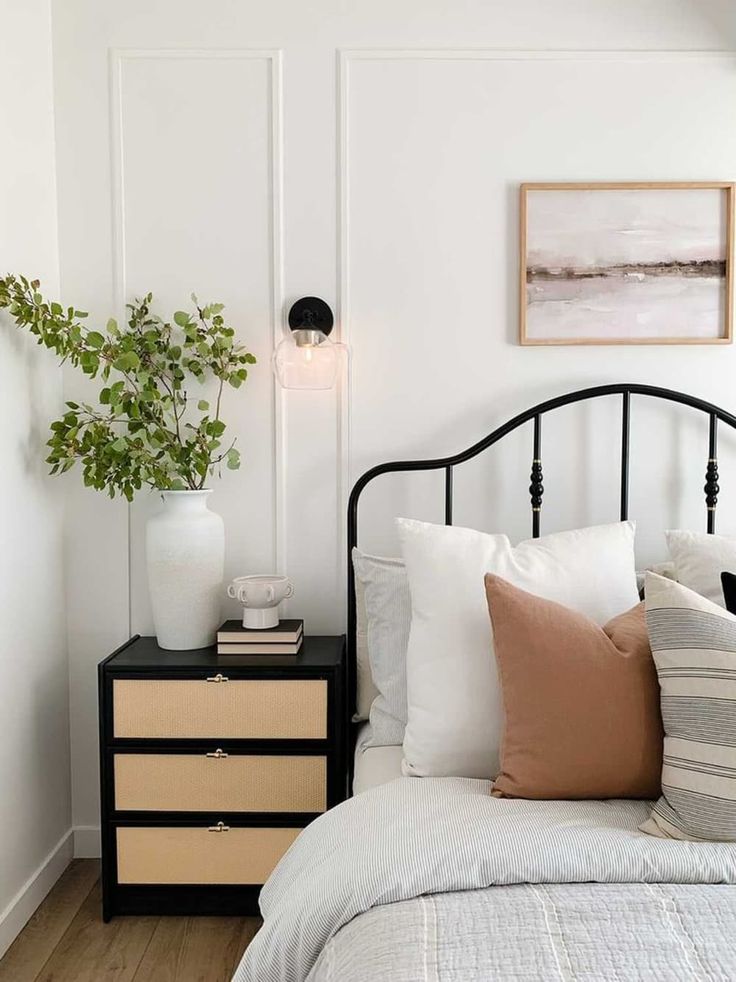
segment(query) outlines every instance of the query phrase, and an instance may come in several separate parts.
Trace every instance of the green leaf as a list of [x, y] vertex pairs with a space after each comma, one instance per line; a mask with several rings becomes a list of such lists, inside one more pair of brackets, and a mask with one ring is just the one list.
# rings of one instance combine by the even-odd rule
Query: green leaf
[[93, 347], [98, 349], [102, 347], [105, 343], [105, 339], [103, 335], [96, 331], [90, 331], [87, 336], [87, 342]]
[[183, 327], [189, 323], [190, 319], [190, 315], [183, 311], [176, 311], [173, 317], [174, 321], [178, 326]]
[[209, 404], [206, 400], [199, 400], [197, 407], [199, 411], [205, 412], [210, 409]]
[[140, 364], [140, 360], [137, 354], [133, 351], [126, 351], [120, 354], [113, 364], [113, 367], [122, 372], [126, 372], [136, 368]]
[[108, 333], [114, 336], [119, 336], [120, 331], [119, 330], [117, 322], [115, 318], [109, 318], [106, 325], [106, 329]]
[[240, 467], [240, 454], [238, 450], [232, 447], [227, 454], [227, 465], [228, 469], [235, 470]]

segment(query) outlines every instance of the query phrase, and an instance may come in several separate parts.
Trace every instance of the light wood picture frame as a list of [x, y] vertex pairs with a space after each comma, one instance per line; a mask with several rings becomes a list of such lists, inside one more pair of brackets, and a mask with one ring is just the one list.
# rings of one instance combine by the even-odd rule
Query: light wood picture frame
[[521, 345], [685, 344], [727, 344], [732, 342], [734, 306], [734, 205], [736, 182], [592, 182], [588, 183], [525, 183], [520, 186], [520, 341]]

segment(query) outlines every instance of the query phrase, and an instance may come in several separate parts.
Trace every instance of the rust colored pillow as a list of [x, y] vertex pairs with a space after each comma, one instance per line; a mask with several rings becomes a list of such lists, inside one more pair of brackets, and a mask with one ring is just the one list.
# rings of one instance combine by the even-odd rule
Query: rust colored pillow
[[657, 798], [661, 791], [663, 737], [658, 680], [649, 645], [643, 602], [601, 627], [580, 613], [520, 590], [499, 577], [488, 574], [485, 579], [505, 715], [500, 772], [492, 790], [495, 796], [541, 799]]

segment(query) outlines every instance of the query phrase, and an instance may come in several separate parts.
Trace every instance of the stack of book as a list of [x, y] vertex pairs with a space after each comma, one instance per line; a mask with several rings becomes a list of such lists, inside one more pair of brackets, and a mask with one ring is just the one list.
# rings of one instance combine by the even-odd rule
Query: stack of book
[[225, 622], [217, 632], [217, 655], [240, 655], [279, 656], [279, 661], [289, 656], [296, 658], [303, 640], [303, 620], [299, 619], [281, 620], [276, 627], [265, 629], [245, 629], [239, 620], [233, 619]]

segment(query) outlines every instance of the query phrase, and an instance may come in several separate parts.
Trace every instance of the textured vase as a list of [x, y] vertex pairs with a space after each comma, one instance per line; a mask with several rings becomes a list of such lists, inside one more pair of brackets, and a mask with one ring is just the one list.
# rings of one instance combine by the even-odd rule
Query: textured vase
[[156, 635], [160, 647], [171, 650], [195, 649], [213, 644], [221, 621], [224, 571], [224, 524], [221, 516], [208, 509], [209, 490], [197, 491], [162, 491], [163, 509], [148, 521], [146, 531], [146, 551], [149, 585]]

